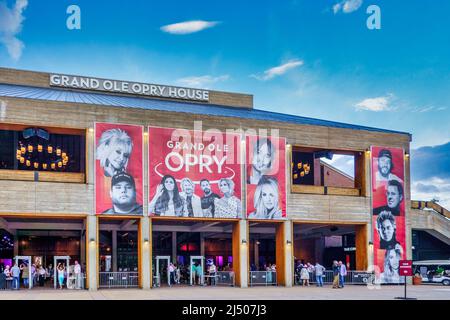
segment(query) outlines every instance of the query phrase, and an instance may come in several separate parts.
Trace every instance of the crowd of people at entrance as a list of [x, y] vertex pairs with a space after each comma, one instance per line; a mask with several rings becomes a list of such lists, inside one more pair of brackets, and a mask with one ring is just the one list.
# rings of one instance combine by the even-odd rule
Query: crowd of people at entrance
[[50, 264], [46, 267], [42, 265], [31, 264], [30, 268], [26, 262], [20, 263], [13, 263], [12, 266], [8, 265], [0, 265], [0, 290], [10, 289], [15, 290], [19, 290], [22, 286], [23, 288], [38, 287], [45, 287], [47, 283], [53, 284], [57, 281], [57, 287], [63, 289], [64, 287], [74, 289], [81, 289], [85, 286], [83, 284], [84, 278], [82, 266], [75, 260], [75, 264], [68, 267], [68, 269], [64, 263], [59, 263], [56, 267], [56, 279], [54, 279], [55, 270], [52, 264]]
[[[299, 261], [295, 268], [295, 284], [305, 286], [310, 286], [311, 282], [315, 281], [317, 287], [323, 287], [326, 268], [317, 262], [314, 266], [310, 262]], [[346, 265], [341, 262], [343, 261], [338, 261], [334, 260], [331, 269], [333, 275], [332, 284], [332, 288], [344, 288], [345, 280], [346, 275], [347, 277], [347, 269]]]
[[[162, 274], [158, 275], [162, 278], [157, 280], [158, 285], [164, 284], [163, 279], [167, 279], [168, 286], [184, 284], [201, 285], [216, 285], [217, 283], [218, 272], [222, 271], [226, 271], [230, 272], [233, 271], [230, 262], [222, 267], [217, 267], [212, 260], [208, 260], [206, 264], [204, 270], [201, 263], [195, 262], [191, 265], [177, 264], [170, 262], [166, 269], [167, 270], [161, 270]], [[191, 273], [192, 275], [192, 284], [191, 281]]]

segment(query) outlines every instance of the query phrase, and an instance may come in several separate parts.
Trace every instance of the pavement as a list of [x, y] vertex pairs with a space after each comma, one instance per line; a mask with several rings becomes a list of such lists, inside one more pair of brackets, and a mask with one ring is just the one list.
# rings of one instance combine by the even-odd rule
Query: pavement
[[[79, 290], [39, 289], [41, 288], [0, 291], [0, 300], [392, 300], [396, 297], [404, 296], [404, 286], [385, 286], [368, 288], [364, 285], [347, 285], [344, 289], [332, 289], [330, 285], [320, 288], [314, 286], [306, 287], [295, 286], [290, 288], [282, 287], [261, 287], [244, 288], [222, 287], [191, 287], [187, 286], [158, 288], [149, 290], [135, 289], [101, 289], [97, 291]], [[408, 285], [407, 290], [407, 296], [416, 298], [420, 300], [450, 300], [450, 287], [441, 285], [426, 285], [416, 286]]]

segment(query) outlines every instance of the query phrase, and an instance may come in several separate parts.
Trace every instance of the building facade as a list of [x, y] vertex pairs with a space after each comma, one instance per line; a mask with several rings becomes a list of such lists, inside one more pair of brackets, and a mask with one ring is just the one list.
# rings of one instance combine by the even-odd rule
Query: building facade
[[[0, 130], [1, 134], [0, 201], [0, 228], [11, 238], [12, 246], [1, 258], [7, 260], [18, 256], [40, 257], [47, 264], [58, 261], [53, 257], [70, 257], [70, 265], [75, 260], [81, 261], [86, 274], [86, 286], [93, 291], [102, 286], [104, 274], [118, 272], [134, 272], [138, 287], [148, 289], [161, 279], [154, 276], [167, 265], [159, 263], [163, 256], [179, 265], [191, 266], [190, 257], [203, 257], [214, 262], [222, 269], [229, 264], [233, 270], [237, 287], [248, 287], [252, 281], [250, 270], [262, 270], [270, 264], [276, 264], [276, 283], [289, 287], [295, 284], [295, 266], [297, 261], [318, 262], [328, 267], [333, 259], [343, 260], [351, 270], [368, 270], [383, 256], [374, 252], [378, 249], [377, 217], [373, 215], [375, 170], [372, 159], [383, 153], [372, 154], [373, 146], [402, 151], [395, 165], [403, 167], [401, 200], [404, 220], [402, 238], [402, 258], [412, 259], [409, 150], [411, 134], [270, 112], [254, 109], [252, 95], [171, 87], [1, 68], [0, 73]], [[154, 127], [196, 131], [200, 122], [202, 133], [212, 129], [243, 133], [236, 149], [243, 160], [251, 152], [246, 134], [264, 129], [269, 135], [278, 134], [282, 154], [280, 190], [285, 186], [279, 219], [251, 218], [249, 206], [257, 202], [249, 201], [248, 162], [239, 163], [240, 175], [235, 176], [235, 189], [240, 191], [241, 214], [234, 217], [195, 216], [195, 208], [192, 215], [172, 216], [152, 213], [150, 206], [158, 185], [152, 177], [153, 161], [158, 144]], [[134, 183], [142, 214], [98, 213], [99, 194], [98, 167], [99, 124], [134, 126], [140, 128], [142, 180]], [[341, 175], [318, 159], [334, 156], [347, 157], [354, 167], [354, 177]], [[35, 148], [43, 148], [48, 154], [44, 160]], [[50, 158], [50, 146], [53, 156], [58, 148], [60, 155]], [[49, 144], [41, 146], [38, 139], [44, 139]], [[193, 183], [200, 190], [200, 180]], [[31, 142], [33, 152], [27, 152]]]

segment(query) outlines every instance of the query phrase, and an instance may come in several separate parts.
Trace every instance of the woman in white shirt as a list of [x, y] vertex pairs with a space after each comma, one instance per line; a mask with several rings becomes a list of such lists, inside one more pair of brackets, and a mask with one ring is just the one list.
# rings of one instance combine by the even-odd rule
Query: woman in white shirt
[[231, 179], [225, 178], [219, 179], [219, 190], [223, 193], [223, 197], [219, 199], [214, 199], [215, 213], [215, 218], [241, 218], [241, 201], [237, 197], [233, 195], [234, 193], [234, 183]]

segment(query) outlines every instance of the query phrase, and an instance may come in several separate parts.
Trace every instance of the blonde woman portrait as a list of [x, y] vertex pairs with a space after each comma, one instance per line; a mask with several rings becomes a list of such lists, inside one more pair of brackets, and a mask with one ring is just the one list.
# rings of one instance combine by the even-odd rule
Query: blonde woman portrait
[[282, 218], [282, 211], [279, 205], [279, 186], [277, 181], [274, 177], [263, 176], [259, 181], [255, 191], [254, 200], [254, 205], [255, 211], [249, 214], [248, 218], [259, 219], [277, 219]]
[[214, 199], [215, 213], [216, 218], [241, 218], [241, 202], [234, 194], [234, 188], [235, 184], [231, 179], [225, 178], [219, 179], [219, 187], [220, 191], [223, 195], [223, 197], [219, 199]]
[[133, 142], [127, 132], [121, 129], [110, 129], [103, 132], [99, 140], [96, 151], [96, 158], [100, 161], [100, 165], [104, 171], [104, 176], [111, 177], [121, 172], [125, 172], [128, 165], [128, 163], [133, 147]]

